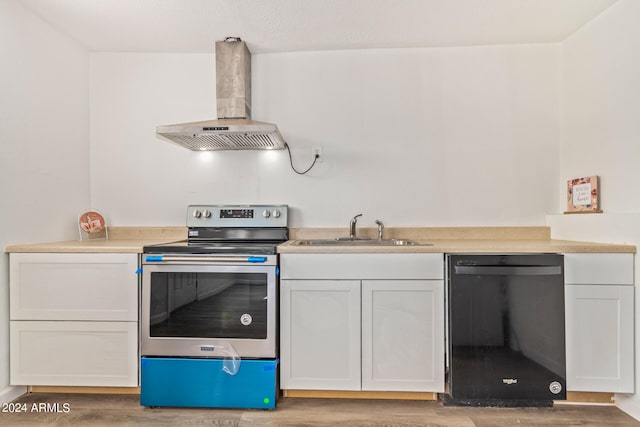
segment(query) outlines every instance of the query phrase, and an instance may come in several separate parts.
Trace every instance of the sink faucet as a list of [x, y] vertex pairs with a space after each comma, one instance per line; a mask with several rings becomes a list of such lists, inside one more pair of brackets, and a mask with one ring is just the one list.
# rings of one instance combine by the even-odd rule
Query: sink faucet
[[379, 220], [375, 220], [375, 222], [378, 226], [378, 240], [383, 240], [383, 234], [384, 224]]
[[357, 215], [356, 215], [351, 219], [350, 224], [350, 236], [348, 236], [352, 239], [356, 239], [356, 228], [357, 218], [363, 215], [362, 213]]

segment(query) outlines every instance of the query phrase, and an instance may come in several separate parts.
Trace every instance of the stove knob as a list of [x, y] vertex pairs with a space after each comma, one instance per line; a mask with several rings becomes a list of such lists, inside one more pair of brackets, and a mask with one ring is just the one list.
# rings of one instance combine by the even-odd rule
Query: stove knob
[[270, 215], [270, 211], [267, 209], [265, 209], [262, 214], [264, 216], [262, 217], [268, 218]]
[[199, 210], [195, 210], [193, 213], [193, 215], [195, 218], [199, 218], [203, 215], [202, 214]]
[[207, 209], [206, 208], [203, 212], [203, 216], [206, 218], [210, 218], [212, 215], [211, 211]]
[[276, 209], [276, 210], [273, 211], [273, 217], [275, 218], [279, 218], [281, 215], [280, 211]]

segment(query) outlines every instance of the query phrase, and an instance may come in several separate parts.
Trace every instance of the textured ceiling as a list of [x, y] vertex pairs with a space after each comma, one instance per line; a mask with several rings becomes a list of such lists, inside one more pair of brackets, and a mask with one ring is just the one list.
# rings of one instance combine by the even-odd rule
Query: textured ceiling
[[75, 39], [92, 51], [171, 52], [213, 52], [215, 41], [236, 35], [245, 40], [253, 53], [270, 52], [409, 47], [441, 47], [501, 44], [560, 42], [617, 0], [17, 0], [53, 26]]

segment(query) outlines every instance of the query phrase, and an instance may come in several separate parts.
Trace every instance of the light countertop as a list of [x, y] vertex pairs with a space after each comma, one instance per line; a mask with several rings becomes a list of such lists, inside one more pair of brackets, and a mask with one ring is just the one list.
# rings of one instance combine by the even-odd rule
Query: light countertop
[[109, 240], [100, 240], [66, 241], [41, 243], [18, 245], [10, 245], [5, 248], [5, 252], [14, 253], [142, 253], [143, 247], [147, 245], [167, 243], [172, 240], [140, 239], [131, 240], [121, 239], [111, 239]]
[[[283, 254], [290, 253], [539, 253], [543, 252], [552, 253], [635, 253], [637, 248], [633, 245], [560, 240], [551, 239], [549, 227], [463, 227], [441, 228], [414, 227], [416, 228], [393, 228], [385, 229], [385, 239], [401, 239], [412, 240], [420, 244], [413, 246], [386, 246], [296, 245], [297, 240], [316, 239], [331, 239], [345, 235], [345, 229], [290, 228], [291, 240], [278, 247], [278, 252]], [[110, 240], [75, 240], [56, 242], [10, 245], [5, 248], [5, 252], [14, 253], [20, 252], [101, 253], [142, 253], [143, 246], [183, 240], [187, 237], [186, 227], [111, 227], [109, 231]], [[371, 228], [362, 228], [359, 235], [375, 239], [377, 231]]]
[[73, 240], [65, 241], [10, 245], [5, 248], [5, 252], [14, 253], [44, 253], [48, 252], [59, 253], [142, 253], [143, 247], [147, 245], [166, 243], [187, 239], [187, 227], [110, 227], [109, 232], [109, 240], [94, 239], [86, 240]]
[[[290, 228], [291, 241], [278, 246], [278, 252], [283, 254], [292, 253], [573, 253], [597, 253], [602, 252], [635, 253], [637, 248], [633, 245], [560, 240], [552, 239], [550, 227], [409, 227], [411, 228], [384, 228], [384, 239], [401, 239], [415, 241], [419, 245], [411, 246], [324, 245], [297, 245], [298, 240], [317, 239], [333, 239], [347, 235], [347, 230], [330, 228], [318, 229], [307, 228], [303, 229]], [[358, 235], [373, 239], [377, 239], [377, 228], [363, 228], [358, 230]]]
[[[413, 240], [419, 245], [405, 246], [383, 246], [351, 245], [347, 246], [337, 245], [298, 245], [295, 239], [277, 247], [280, 254], [300, 253], [612, 253], [636, 253], [636, 247], [632, 245], [608, 244], [559, 240], [548, 239], [544, 240], [537, 239], [531, 240], [471, 239], [445, 239], [441, 240]], [[420, 243], [427, 243], [430, 245], [420, 245]]]

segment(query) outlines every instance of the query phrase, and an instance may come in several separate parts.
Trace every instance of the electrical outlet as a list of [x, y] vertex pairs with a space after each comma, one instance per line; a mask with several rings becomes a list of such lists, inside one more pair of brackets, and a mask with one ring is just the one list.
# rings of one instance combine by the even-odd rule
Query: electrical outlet
[[313, 147], [312, 149], [312, 153], [314, 160], [318, 155], [316, 162], [322, 162], [323, 160], [323, 156], [322, 147]]

